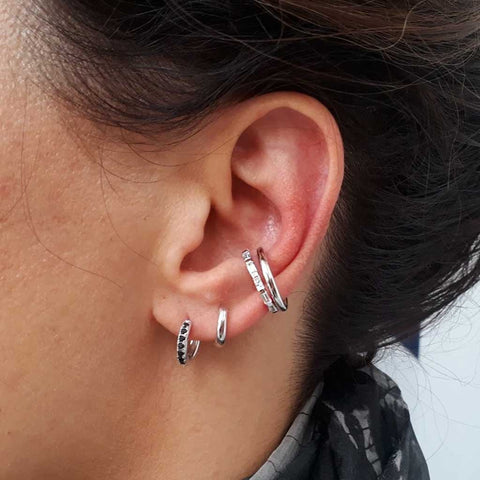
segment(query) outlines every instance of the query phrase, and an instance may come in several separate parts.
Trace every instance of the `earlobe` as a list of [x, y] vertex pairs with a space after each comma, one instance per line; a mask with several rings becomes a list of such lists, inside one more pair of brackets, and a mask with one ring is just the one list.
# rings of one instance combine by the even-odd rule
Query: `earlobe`
[[[310, 268], [312, 258], [326, 232], [334, 206], [337, 200], [343, 176], [343, 148], [336, 121], [322, 104], [308, 96], [292, 92], [277, 92], [245, 101], [224, 112], [220, 119], [209, 126], [209, 132], [199, 132], [198, 142], [212, 142], [209, 149], [216, 154], [207, 155], [189, 172], [183, 174], [189, 187], [184, 194], [183, 217], [172, 215], [170, 222], [175, 233], [175, 251], [184, 253], [182, 258], [163, 266], [165, 276], [159, 278], [153, 301], [154, 318], [175, 335], [186, 317], [192, 320], [191, 334], [195, 339], [213, 343], [216, 337], [218, 308], [222, 304], [228, 311], [227, 342], [251, 327], [270, 312], [249, 275], [242, 253], [248, 248], [256, 258], [257, 248], [263, 247], [275, 282], [266, 282], [268, 296], [277, 296], [274, 305], [280, 312], [288, 306], [286, 298], [304, 273]], [[268, 267], [260, 261], [256, 263], [264, 276], [269, 277]], [[185, 240], [193, 238], [197, 240], [187, 245]]]

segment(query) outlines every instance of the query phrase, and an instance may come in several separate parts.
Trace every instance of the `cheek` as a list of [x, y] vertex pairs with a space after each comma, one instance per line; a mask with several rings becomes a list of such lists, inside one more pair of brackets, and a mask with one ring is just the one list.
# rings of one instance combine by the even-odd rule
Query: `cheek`
[[11, 175], [4, 175], [0, 177], [0, 204], [4, 210], [0, 216], [0, 218], [6, 218], [6, 212], [9, 210], [10, 200], [13, 196], [13, 192], [15, 188], [15, 178]]
[[[124, 243], [132, 227], [133, 219], [143, 218], [141, 210], [112, 200], [112, 193], [102, 192], [99, 166], [83, 155], [74, 142], [55, 143], [51, 141], [42, 143], [23, 159], [29, 172], [26, 192], [21, 196], [20, 175], [1, 176], [0, 195], [14, 206], [0, 226], [0, 430], [8, 434], [0, 436], [0, 450], [13, 459], [23, 452], [62, 452], [58, 445], [59, 438], [74, 443], [83, 437], [88, 444], [114, 444], [111, 438], [119, 438], [117, 420], [138, 402], [135, 385], [155, 382], [143, 377], [132, 366], [148, 362], [151, 331], [148, 296], [150, 278], [145, 260], [133, 252], [140, 250], [148, 258], [150, 237], [145, 226], [142, 245]], [[108, 217], [104, 200], [109, 208]]]

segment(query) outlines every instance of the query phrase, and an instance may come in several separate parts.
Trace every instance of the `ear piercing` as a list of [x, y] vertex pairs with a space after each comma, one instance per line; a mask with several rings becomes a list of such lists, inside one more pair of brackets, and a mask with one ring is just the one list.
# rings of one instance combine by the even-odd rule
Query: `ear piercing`
[[286, 311], [288, 307], [288, 299], [286, 298], [283, 300], [280, 294], [273, 275], [265, 255], [265, 253], [262, 247], [258, 247], [257, 252], [258, 258], [260, 263], [262, 272], [267, 284], [267, 286], [272, 297], [273, 301], [280, 310]]
[[[181, 326], [177, 338], [177, 357], [178, 361], [181, 365], [185, 365], [196, 356], [201, 342], [198, 340], [189, 340], [190, 331], [192, 326], [192, 322], [190, 319], [186, 319]], [[224, 344], [226, 339], [227, 319], [227, 310], [220, 306], [217, 324], [217, 330], [215, 342], [214, 341], [215, 346], [222, 347]]]
[[245, 250], [242, 252], [242, 256], [245, 262], [248, 271], [253, 281], [255, 286], [268, 310], [273, 313], [276, 313], [278, 310], [277, 306], [272, 302], [272, 300], [266, 291], [264, 284], [253, 261], [249, 250]]
[[227, 311], [224, 307], [219, 307], [219, 313], [217, 323], [217, 332], [215, 342], [215, 346], [221, 347], [224, 345], [226, 337], [227, 319]]
[[[280, 310], [286, 311], [288, 307], [288, 300], [285, 296], [284, 300], [280, 294], [270, 267], [267, 260], [263, 249], [260, 246], [257, 250], [257, 254], [264, 280], [261, 277], [252, 258], [249, 250], [245, 250], [241, 253], [247, 269], [254, 283], [256, 289], [270, 312], [275, 313]], [[180, 327], [177, 339], [177, 357], [178, 361], [181, 365], [185, 365], [196, 356], [200, 345], [200, 341], [189, 339], [190, 332], [192, 325], [192, 321], [187, 318]], [[217, 347], [221, 347], [225, 344], [227, 328], [227, 310], [223, 307], [219, 307], [217, 323], [216, 337], [214, 343]], [[265, 287], [265, 282], [268, 289], [268, 293]]]
[[257, 250], [257, 254], [265, 282], [267, 285], [269, 293], [266, 290], [263, 282], [253, 261], [249, 250], [243, 250], [242, 255], [248, 271], [256, 287], [269, 311], [276, 314], [279, 310], [286, 311], [288, 307], [288, 298], [282, 299], [275, 281], [273, 274], [266, 258], [265, 253], [262, 247], [258, 247]]
[[200, 341], [196, 340], [189, 340], [189, 336], [192, 324], [191, 319], [187, 319], [182, 323], [177, 339], [177, 359], [181, 365], [186, 365], [190, 359], [193, 359], [196, 355], [198, 351], [200, 345]]

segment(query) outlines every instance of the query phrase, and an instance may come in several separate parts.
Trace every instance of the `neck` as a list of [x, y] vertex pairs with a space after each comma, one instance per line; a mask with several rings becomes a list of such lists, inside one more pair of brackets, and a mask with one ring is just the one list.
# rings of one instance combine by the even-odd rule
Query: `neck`
[[[139, 480], [163, 478], [173, 480], [188, 478], [199, 480], [217, 478], [242, 479], [253, 474], [262, 465], [284, 436], [296, 413], [293, 409], [295, 399], [290, 383], [293, 364], [293, 335], [294, 321], [285, 316], [281, 320], [262, 322], [250, 331], [226, 343], [222, 349], [202, 344], [198, 356], [185, 367], [174, 365], [170, 359], [162, 358], [159, 364], [165, 366], [148, 395], [144, 397], [141, 407], [132, 418], [130, 438], [125, 439], [126, 449], [121, 456], [122, 460], [108, 473], [112, 480]], [[268, 349], [265, 345], [264, 338], [275, 338]], [[172, 356], [171, 345], [165, 345], [162, 350]]]

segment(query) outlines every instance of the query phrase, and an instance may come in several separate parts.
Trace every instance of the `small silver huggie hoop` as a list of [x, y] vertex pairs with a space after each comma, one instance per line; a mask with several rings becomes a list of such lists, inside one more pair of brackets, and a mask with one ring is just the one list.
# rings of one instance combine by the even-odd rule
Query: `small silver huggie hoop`
[[[186, 319], [181, 325], [177, 339], [177, 359], [181, 365], [186, 365], [190, 359], [193, 359], [196, 355], [198, 351], [200, 344], [200, 340], [189, 340], [189, 336], [192, 324], [191, 319]], [[193, 351], [189, 352], [188, 349], [189, 347], [193, 347]]]
[[226, 337], [227, 321], [227, 310], [220, 306], [217, 324], [217, 330], [215, 342], [215, 346], [221, 347], [224, 345]]
[[275, 313], [279, 310], [278, 309], [270, 297], [266, 290], [263, 282], [253, 261], [251, 257], [250, 251], [247, 249], [242, 252], [242, 256], [245, 262], [248, 271], [254, 283], [257, 290], [260, 294], [264, 303], [267, 307], [270, 312]]
[[265, 255], [263, 247], [257, 248], [257, 253], [263, 275], [270, 293], [274, 302], [279, 309], [283, 311], [286, 311], [288, 307], [288, 298], [282, 299], [280, 294], [273, 275]]

